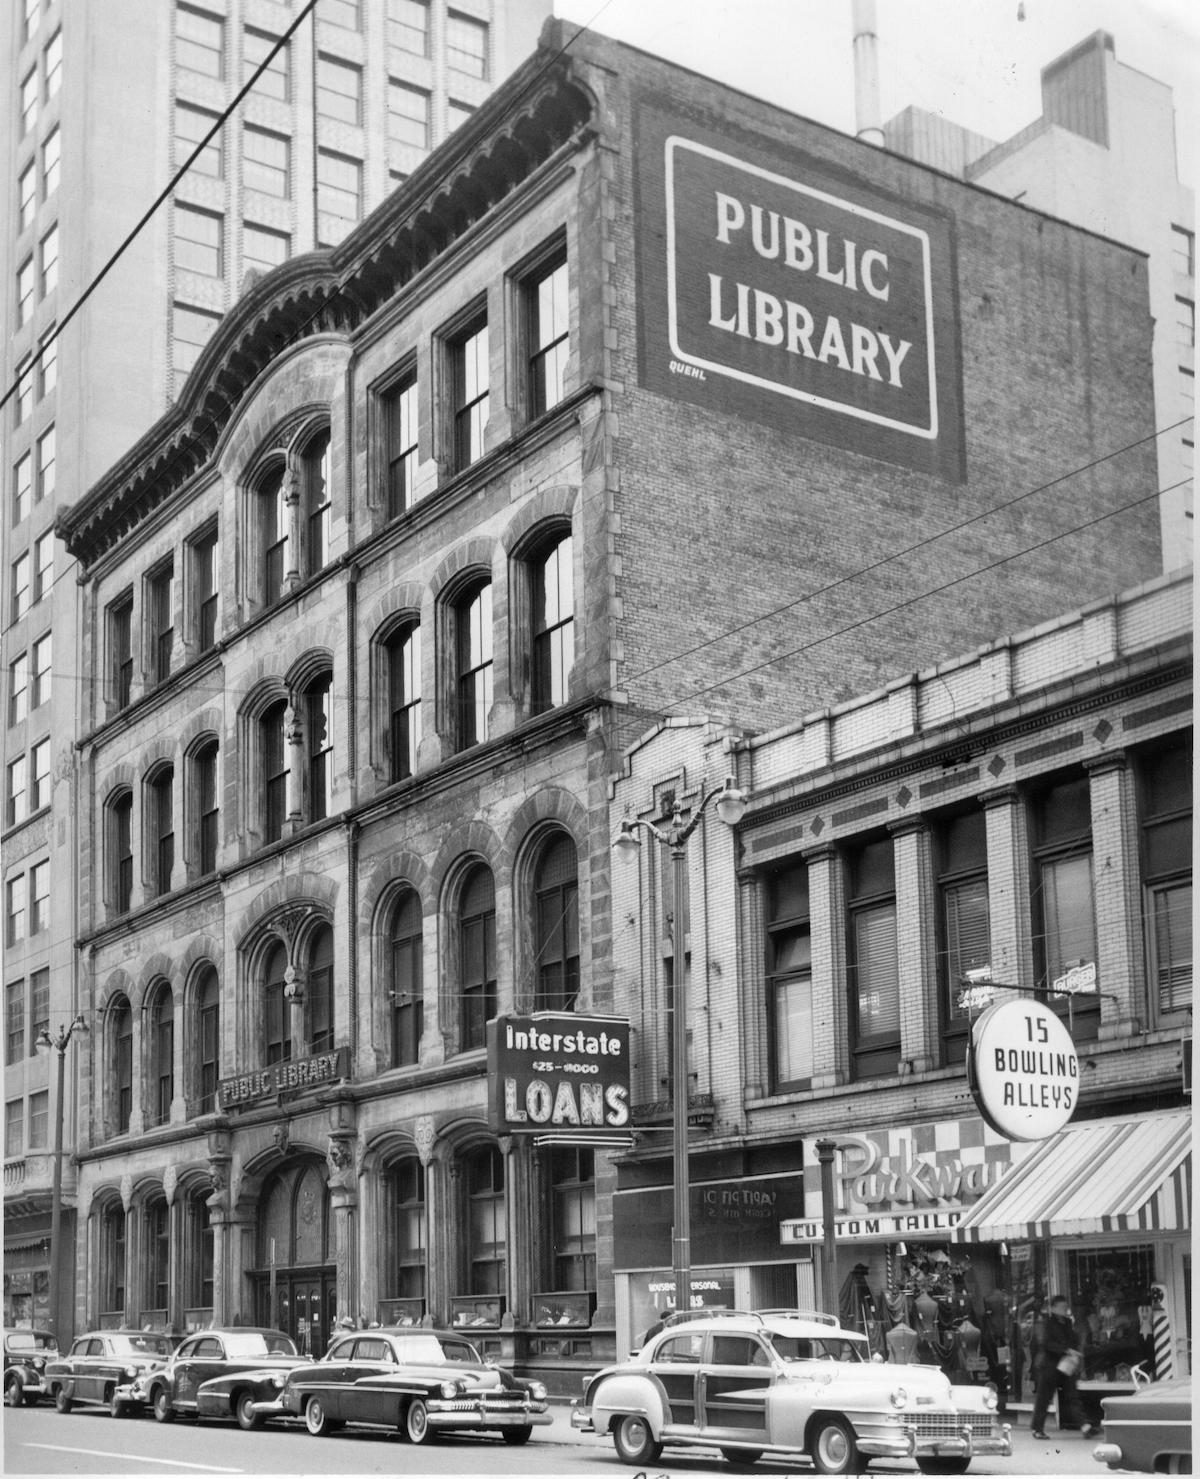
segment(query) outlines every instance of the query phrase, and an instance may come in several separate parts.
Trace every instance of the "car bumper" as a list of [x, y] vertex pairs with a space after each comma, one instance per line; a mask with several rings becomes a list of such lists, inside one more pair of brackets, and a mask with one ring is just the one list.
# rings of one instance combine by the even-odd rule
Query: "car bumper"
[[950, 1457], [970, 1459], [981, 1456], [1012, 1457], [1011, 1426], [1003, 1425], [998, 1433], [984, 1435], [973, 1433], [966, 1426], [957, 1434], [946, 1433], [935, 1436], [921, 1435], [915, 1426], [906, 1425], [893, 1432], [859, 1433], [856, 1444], [864, 1456], [914, 1460], [919, 1457]]
[[595, 1430], [590, 1410], [582, 1407], [572, 1407], [570, 1415], [570, 1426], [577, 1431], [593, 1433]]
[[490, 1429], [521, 1428], [551, 1424], [552, 1419], [548, 1411], [531, 1408], [490, 1408], [485, 1405], [467, 1404], [460, 1400], [432, 1399], [426, 1402], [429, 1426], [436, 1429], [449, 1428], [457, 1429], [470, 1428]]
[[118, 1402], [134, 1405], [144, 1405], [147, 1399], [145, 1389], [136, 1381], [119, 1385], [115, 1388], [114, 1397]]
[[252, 1412], [263, 1419], [272, 1417], [287, 1418], [299, 1416], [284, 1406], [282, 1399], [277, 1397], [273, 1399], [261, 1399], [253, 1401], [249, 1405]]

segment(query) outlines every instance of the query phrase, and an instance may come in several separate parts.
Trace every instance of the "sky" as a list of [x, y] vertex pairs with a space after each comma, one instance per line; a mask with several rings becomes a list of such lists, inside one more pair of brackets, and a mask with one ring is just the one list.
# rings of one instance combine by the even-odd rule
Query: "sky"
[[[1194, 189], [1200, 136], [1200, 3], [1196, 0], [876, 0], [880, 90], [884, 120], [913, 103], [1000, 142], [1041, 116], [1040, 75], [1042, 67], [1098, 29], [1114, 36], [1117, 60], [1170, 85], [1174, 89], [1180, 179]], [[555, 14], [651, 52], [847, 133], [855, 132], [851, 0], [554, 0]]]

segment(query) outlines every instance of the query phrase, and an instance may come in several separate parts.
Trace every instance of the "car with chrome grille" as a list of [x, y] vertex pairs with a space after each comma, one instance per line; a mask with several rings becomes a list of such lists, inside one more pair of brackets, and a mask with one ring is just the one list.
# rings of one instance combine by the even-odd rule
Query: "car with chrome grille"
[[[286, 1333], [265, 1327], [240, 1326], [207, 1328], [184, 1337], [163, 1367], [146, 1371], [129, 1384], [118, 1388], [117, 1395], [139, 1406], [149, 1407], [158, 1421], [165, 1424], [178, 1416], [236, 1417], [243, 1428], [258, 1426], [246, 1405], [265, 1395], [276, 1395], [269, 1379], [277, 1374], [282, 1380], [290, 1369], [307, 1361]], [[224, 1401], [201, 1413], [199, 1409], [200, 1386], [224, 1378]], [[217, 1388], [210, 1386], [209, 1397], [215, 1397]]]
[[999, 1421], [997, 1393], [990, 1387], [952, 1385], [939, 1368], [873, 1360], [866, 1337], [824, 1314], [800, 1311], [726, 1312], [705, 1317], [694, 1313], [654, 1335], [631, 1359], [585, 1379], [583, 1401], [571, 1411], [575, 1430], [611, 1435], [619, 1459], [638, 1467], [657, 1462], [664, 1448], [716, 1447], [731, 1464], [752, 1463], [764, 1455], [808, 1458], [821, 1474], [858, 1474], [872, 1457], [913, 1461], [926, 1474], [963, 1474], [976, 1456], [1009, 1457], [1012, 1451], [1010, 1428]]
[[3, 1391], [5, 1405], [12, 1407], [23, 1405], [36, 1405], [47, 1392], [44, 1373], [47, 1361], [59, 1355], [57, 1337], [51, 1332], [30, 1328], [5, 1328], [3, 1333], [4, 1353]]
[[349, 1423], [388, 1427], [412, 1444], [425, 1444], [440, 1434], [458, 1432], [496, 1432], [509, 1444], [526, 1443], [536, 1426], [550, 1424], [545, 1387], [539, 1382], [522, 1380], [482, 1357], [475, 1346], [459, 1334], [420, 1327], [385, 1327], [344, 1333], [334, 1338], [322, 1359], [292, 1369], [274, 1400], [253, 1404], [256, 1415], [264, 1419], [287, 1417], [303, 1419], [309, 1433], [321, 1437]]
[[141, 1403], [130, 1399], [126, 1387], [145, 1372], [163, 1366], [177, 1343], [177, 1337], [168, 1334], [131, 1329], [106, 1329], [87, 1333], [76, 1338], [67, 1353], [47, 1362], [45, 1376], [48, 1395], [52, 1396], [58, 1413], [69, 1413], [75, 1405], [104, 1405], [113, 1417], [121, 1417], [141, 1409]]

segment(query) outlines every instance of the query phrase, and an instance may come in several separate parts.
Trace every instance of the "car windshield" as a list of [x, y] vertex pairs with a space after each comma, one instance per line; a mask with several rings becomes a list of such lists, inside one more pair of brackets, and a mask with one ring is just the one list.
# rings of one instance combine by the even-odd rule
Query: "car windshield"
[[52, 1335], [31, 1331], [13, 1331], [7, 1335], [7, 1344], [10, 1350], [16, 1351], [25, 1350], [34, 1350], [44, 1352], [57, 1352], [58, 1348], [56, 1338]]
[[818, 1338], [811, 1338], [771, 1333], [766, 1334], [777, 1354], [785, 1361], [831, 1360], [841, 1362], [861, 1362], [865, 1359], [863, 1342], [833, 1335], [824, 1335]]
[[255, 1358], [268, 1355], [297, 1356], [295, 1344], [284, 1335], [245, 1331], [224, 1335], [224, 1342], [227, 1356], [232, 1359]]
[[142, 1356], [165, 1357], [171, 1353], [172, 1344], [166, 1337], [146, 1334], [114, 1335], [111, 1338], [113, 1354]]

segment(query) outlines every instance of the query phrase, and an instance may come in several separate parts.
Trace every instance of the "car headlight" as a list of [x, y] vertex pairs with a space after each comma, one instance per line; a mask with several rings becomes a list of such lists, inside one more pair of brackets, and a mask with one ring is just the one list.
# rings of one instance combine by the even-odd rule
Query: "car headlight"
[[286, 1383], [286, 1376], [281, 1373], [275, 1373], [270, 1378], [270, 1383], [278, 1390], [282, 1389]]
[[131, 1365], [124, 1368], [124, 1375], [130, 1378], [136, 1378], [140, 1373], [140, 1368], [135, 1365]]
[[989, 1384], [985, 1389], [983, 1393], [983, 1400], [985, 1408], [990, 1411], [997, 1411], [999, 1404], [998, 1394], [994, 1385]]
[[533, 1400], [540, 1401], [547, 1399], [547, 1389], [544, 1384], [539, 1381], [532, 1381], [528, 1387], [528, 1394]]
[[889, 1400], [895, 1409], [900, 1410], [907, 1406], [909, 1399], [907, 1391], [903, 1386], [897, 1386], [891, 1391]]
[[454, 1380], [448, 1380], [441, 1383], [439, 1390], [442, 1398], [449, 1400], [456, 1398], [462, 1389], [458, 1381]]

